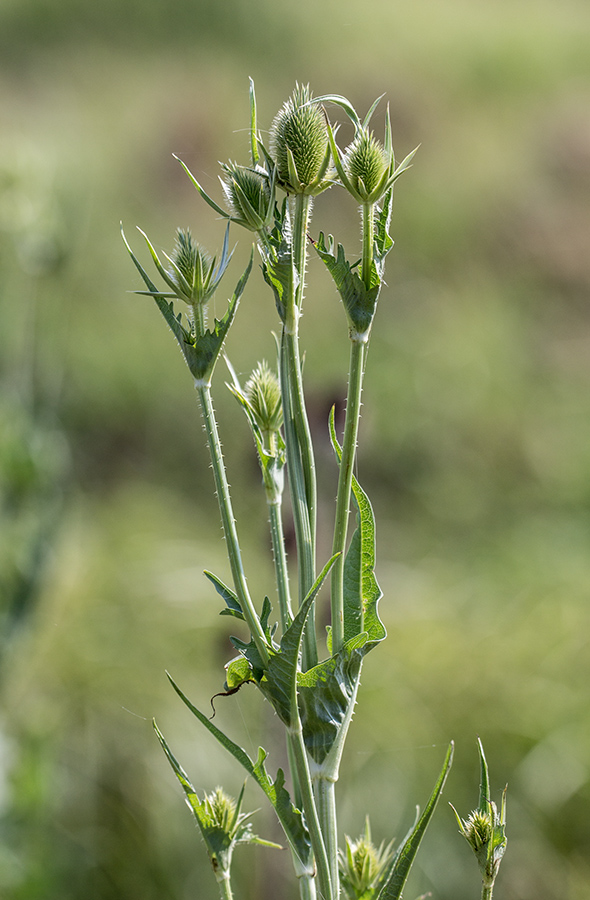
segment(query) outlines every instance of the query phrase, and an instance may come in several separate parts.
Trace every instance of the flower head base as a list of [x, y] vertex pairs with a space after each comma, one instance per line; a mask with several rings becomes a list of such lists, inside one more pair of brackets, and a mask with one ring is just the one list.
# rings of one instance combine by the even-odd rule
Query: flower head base
[[450, 804], [457, 819], [461, 832], [474, 851], [480, 870], [484, 887], [488, 889], [490, 897], [507, 844], [505, 832], [506, 818], [506, 787], [503, 792], [500, 813], [494, 802], [490, 800], [489, 779], [487, 764], [481, 742], [478, 738], [481, 772], [480, 799], [478, 808], [472, 811], [466, 819], [461, 819], [454, 807]]
[[372, 842], [369, 821], [367, 817], [364, 834], [354, 841], [345, 835], [346, 848], [345, 852], [339, 851], [339, 866], [341, 875], [343, 894], [347, 900], [372, 900], [377, 894], [389, 869], [393, 856], [392, 843], [386, 846], [382, 843], [378, 848]]
[[259, 232], [270, 226], [273, 222], [274, 204], [274, 181], [264, 169], [240, 166], [232, 162], [221, 165], [226, 176], [222, 180], [222, 186], [231, 220], [254, 232]]
[[293, 94], [276, 115], [271, 127], [270, 142], [270, 151], [276, 165], [279, 183], [289, 192], [294, 193], [317, 194], [331, 185], [332, 179], [326, 178], [330, 157], [330, 151], [326, 121], [322, 110], [312, 100], [312, 95], [308, 86], [297, 85]]

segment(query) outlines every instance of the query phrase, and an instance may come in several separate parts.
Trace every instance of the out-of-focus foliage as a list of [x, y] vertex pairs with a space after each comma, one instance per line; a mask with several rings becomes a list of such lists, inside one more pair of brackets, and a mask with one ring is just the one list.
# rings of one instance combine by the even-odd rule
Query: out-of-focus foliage
[[[590, 54], [590, 7], [582, 0], [473, 3], [466, 0], [419, 0], [410, 4], [331, 2], [290, 4], [141, 1], [5, 0], [0, 7], [0, 455], [2, 495], [1, 566], [3, 647], [0, 723], [0, 894], [8, 900], [215, 897], [208, 863], [150, 728], [152, 714], [166, 730], [201, 792], [221, 783], [237, 794], [240, 776], [178, 707], [162, 672], [167, 668], [201, 703], [219, 689], [229, 649], [226, 626], [201, 570], [224, 571], [224, 552], [194, 395], [151, 301], [125, 293], [139, 286], [120, 241], [118, 223], [144, 226], [158, 249], [170, 247], [177, 226], [187, 227], [212, 250], [221, 248], [223, 230], [187, 180], [171, 152], [180, 155], [209, 193], [220, 198], [217, 159], [247, 161], [248, 75], [256, 78], [260, 122], [269, 124], [296, 81], [310, 81], [315, 94], [345, 93], [360, 111], [385, 90], [399, 159], [420, 142], [413, 168], [396, 189], [392, 252], [369, 356], [359, 469], [377, 510], [382, 614], [390, 633], [377, 668], [368, 663], [340, 786], [345, 812], [342, 830], [356, 835], [370, 811], [375, 841], [405, 834], [415, 803], [426, 798], [442, 749], [452, 736], [458, 750], [447, 790], [457, 809], [471, 808], [477, 796], [476, 733], [481, 735], [495, 783], [510, 782], [509, 847], [496, 888], [497, 898], [585, 900], [590, 889], [589, 681], [590, 491]], [[321, 454], [322, 522], [330, 523], [335, 477], [326, 424], [329, 407], [345, 392], [346, 321], [320, 262], [312, 259], [304, 322], [305, 372]], [[228, 464], [254, 595], [263, 598], [270, 573], [263, 496], [250, 439], [218, 372], [214, 386]], [[451, 813], [440, 808], [408, 891], [455, 900], [477, 896], [478, 878]], [[260, 357], [272, 358], [276, 314], [261, 278], [253, 276], [226, 348], [238, 373], [248, 373]], [[254, 754], [257, 736], [242, 723], [250, 716], [273, 738], [273, 719], [245, 689], [217, 705], [229, 731]], [[357, 233], [354, 202], [334, 188], [317, 200], [314, 226], [352, 244]], [[277, 897], [284, 860], [270, 853], [277, 876], [256, 873], [254, 848], [240, 848], [235, 862], [250, 874], [250, 898]], [[5, 624], [23, 583], [29, 599], [18, 629]], [[233, 264], [238, 277], [251, 250], [242, 232]], [[262, 811], [253, 823], [260, 834], [273, 829]], [[248, 804], [261, 802], [250, 786]]]

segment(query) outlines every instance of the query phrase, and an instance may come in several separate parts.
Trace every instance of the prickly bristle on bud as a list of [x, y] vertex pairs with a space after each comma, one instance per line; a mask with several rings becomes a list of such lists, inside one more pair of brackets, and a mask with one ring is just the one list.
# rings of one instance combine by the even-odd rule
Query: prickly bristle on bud
[[255, 231], [260, 229], [268, 214], [269, 206], [271, 202], [271, 192], [268, 178], [254, 169], [240, 166], [234, 163], [223, 164], [225, 175], [223, 182], [223, 188], [229, 212], [245, 226]]
[[214, 791], [205, 796], [205, 805], [211, 820], [211, 825], [219, 828], [225, 832], [230, 833], [231, 827], [235, 822], [236, 802], [233, 798], [226, 794], [222, 788], [217, 787]]
[[393, 854], [392, 844], [376, 847], [371, 840], [368, 822], [364, 833], [355, 841], [345, 835], [346, 852], [339, 851], [339, 867], [341, 872], [343, 893], [347, 900], [357, 900], [361, 898], [373, 896], [373, 892], [377, 889], [391, 861]]
[[280, 387], [276, 376], [264, 359], [253, 372], [245, 387], [245, 394], [258, 426], [263, 433], [276, 433], [280, 428], [283, 422]]
[[328, 140], [327, 128], [322, 110], [310, 102], [312, 95], [308, 86], [297, 86], [293, 94], [277, 114], [271, 126], [270, 144], [271, 152], [277, 166], [279, 179], [284, 184], [289, 186], [291, 181], [289, 172], [288, 151], [292, 153], [297, 175], [302, 185], [306, 186], [312, 184], [319, 174], [326, 155]]
[[381, 143], [369, 131], [362, 131], [353, 141], [346, 151], [343, 160], [344, 169], [354, 188], [361, 194], [369, 195], [379, 184], [389, 165], [388, 157]]
[[480, 810], [474, 810], [464, 822], [464, 830], [465, 836], [474, 849], [477, 850], [482, 846], [488, 843], [492, 839], [493, 825], [490, 815]]
[[[209, 254], [193, 240], [190, 230], [178, 228], [176, 237], [175, 246], [171, 256], [172, 261], [191, 289], [207, 275], [212, 263]], [[177, 281], [178, 275], [174, 268], [169, 273], [173, 281]]]

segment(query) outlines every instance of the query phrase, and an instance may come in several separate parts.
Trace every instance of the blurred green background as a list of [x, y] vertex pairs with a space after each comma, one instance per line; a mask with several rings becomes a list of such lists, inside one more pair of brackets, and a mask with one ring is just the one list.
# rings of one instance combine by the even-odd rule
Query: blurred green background
[[[416, 0], [412, 3], [299, 0], [294, 4], [201, 0], [0, 0], [0, 896], [6, 900], [212, 900], [217, 892], [196, 831], [151, 729], [154, 714], [198, 788], [239, 791], [242, 775], [181, 706], [164, 677], [167, 668], [201, 709], [221, 686], [231, 632], [200, 572], [226, 573], [223, 544], [191, 379], [154, 305], [127, 292], [141, 286], [118, 236], [121, 218], [130, 237], [139, 223], [158, 247], [171, 248], [176, 225], [187, 225], [211, 250], [220, 247], [224, 228], [191, 187], [171, 153], [179, 154], [211, 193], [219, 196], [217, 159], [247, 160], [248, 76], [255, 78], [263, 130], [299, 79], [319, 93], [345, 93], [361, 112], [386, 91], [399, 157], [421, 143], [414, 167], [398, 184], [393, 226], [395, 241], [369, 358], [358, 470], [378, 516], [379, 566], [388, 643], [369, 657], [339, 787], [343, 828], [354, 836], [370, 811], [376, 840], [404, 834], [416, 804], [425, 802], [450, 738], [456, 740], [456, 761], [444, 795], [465, 815], [477, 802], [477, 733], [486, 746], [496, 798], [509, 781], [509, 847], [496, 890], [499, 900], [586, 900], [590, 893], [590, 760], [589, 655], [590, 533], [590, 8], [586, 0]], [[347, 327], [332, 286], [313, 258], [303, 326], [305, 368], [322, 482], [322, 520], [329, 526], [335, 477], [325, 429], [327, 410], [346, 391]], [[250, 441], [219, 367], [216, 400], [253, 593], [271, 591], [264, 504]], [[480, 896], [476, 865], [445, 802], [436, 814], [406, 893], [458, 900]], [[246, 375], [261, 356], [272, 358], [277, 316], [259, 274], [255, 272], [227, 346], [236, 369]], [[248, 688], [218, 704], [218, 720], [252, 753], [261, 741], [282, 762], [280, 730]], [[244, 900], [295, 897], [286, 886], [287, 854], [243, 847], [236, 856]], [[336, 188], [317, 202], [313, 230], [329, 229], [354, 252], [359, 238], [354, 204]], [[248, 235], [233, 233], [239, 244], [230, 280], [236, 281], [249, 251]], [[254, 820], [258, 834], [277, 836], [273, 819], [263, 808]], [[264, 804], [248, 787], [250, 809]]]

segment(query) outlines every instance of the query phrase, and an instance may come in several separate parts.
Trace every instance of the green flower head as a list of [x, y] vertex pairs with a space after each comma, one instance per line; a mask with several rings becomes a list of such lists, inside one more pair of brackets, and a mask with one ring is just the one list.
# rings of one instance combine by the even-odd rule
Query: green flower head
[[487, 763], [481, 742], [478, 738], [481, 776], [479, 805], [477, 809], [473, 810], [465, 820], [461, 818], [454, 807], [450, 804], [458, 822], [460, 831], [473, 850], [481, 873], [483, 885], [492, 890], [507, 844], [505, 831], [506, 821], [506, 787], [503, 792], [500, 812], [490, 797], [489, 776]]
[[367, 130], [361, 130], [345, 152], [342, 163], [350, 183], [361, 198], [367, 201], [386, 179], [390, 168], [391, 160], [381, 143]]
[[222, 186], [230, 216], [233, 221], [254, 232], [258, 232], [269, 226], [273, 220], [274, 204], [274, 185], [265, 170], [242, 166], [230, 162], [222, 165], [224, 176], [222, 180]]
[[365, 832], [355, 841], [345, 835], [346, 852], [339, 851], [339, 866], [341, 877], [343, 894], [346, 900], [373, 900], [377, 895], [385, 876], [389, 869], [393, 856], [392, 843], [386, 846], [382, 843], [378, 848], [372, 843], [368, 817], [365, 826]]
[[177, 229], [174, 249], [169, 257], [170, 265], [168, 272], [169, 278], [177, 288], [179, 296], [183, 299], [187, 298], [191, 303], [202, 302], [209, 296], [208, 289], [211, 283], [214, 265], [214, 261], [206, 250], [193, 240], [190, 229]]
[[271, 127], [270, 138], [270, 150], [275, 163], [279, 182], [288, 192], [315, 194], [329, 186], [333, 182], [325, 179], [330, 157], [327, 128], [324, 114], [317, 104], [312, 102], [312, 95], [308, 86], [297, 85], [293, 94], [276, 115]]
[[276, 432], [280, 429], [283, 419], [280, 388], [277, 377], [270, 368], [267, 362], [263, 360], [258, 365], [245, 385], [244, 393], [249, 405], [256, 423], [263, 434]]
[[158, 291], [135, 259], [127, 242], [125, 242], [149, 290], [136, 292], [166, 299], [180, 299], [192, 307], [202, 306], [209, 300], [217, 288], [233, 254], [229, 249], [229, 226], [226, 231], [221, 258], [216, 267], [216, 257], [212, 258], [204, 248], [193, 240], [190, 229], [177, 229], [175, 245], [171, 255], [163, 254], [168, 264], [168, 269], [164, 266], [146, 234], [139, 229], [147, 244], [153, 260], [160, 275], [166, 283], [169, 291]]

